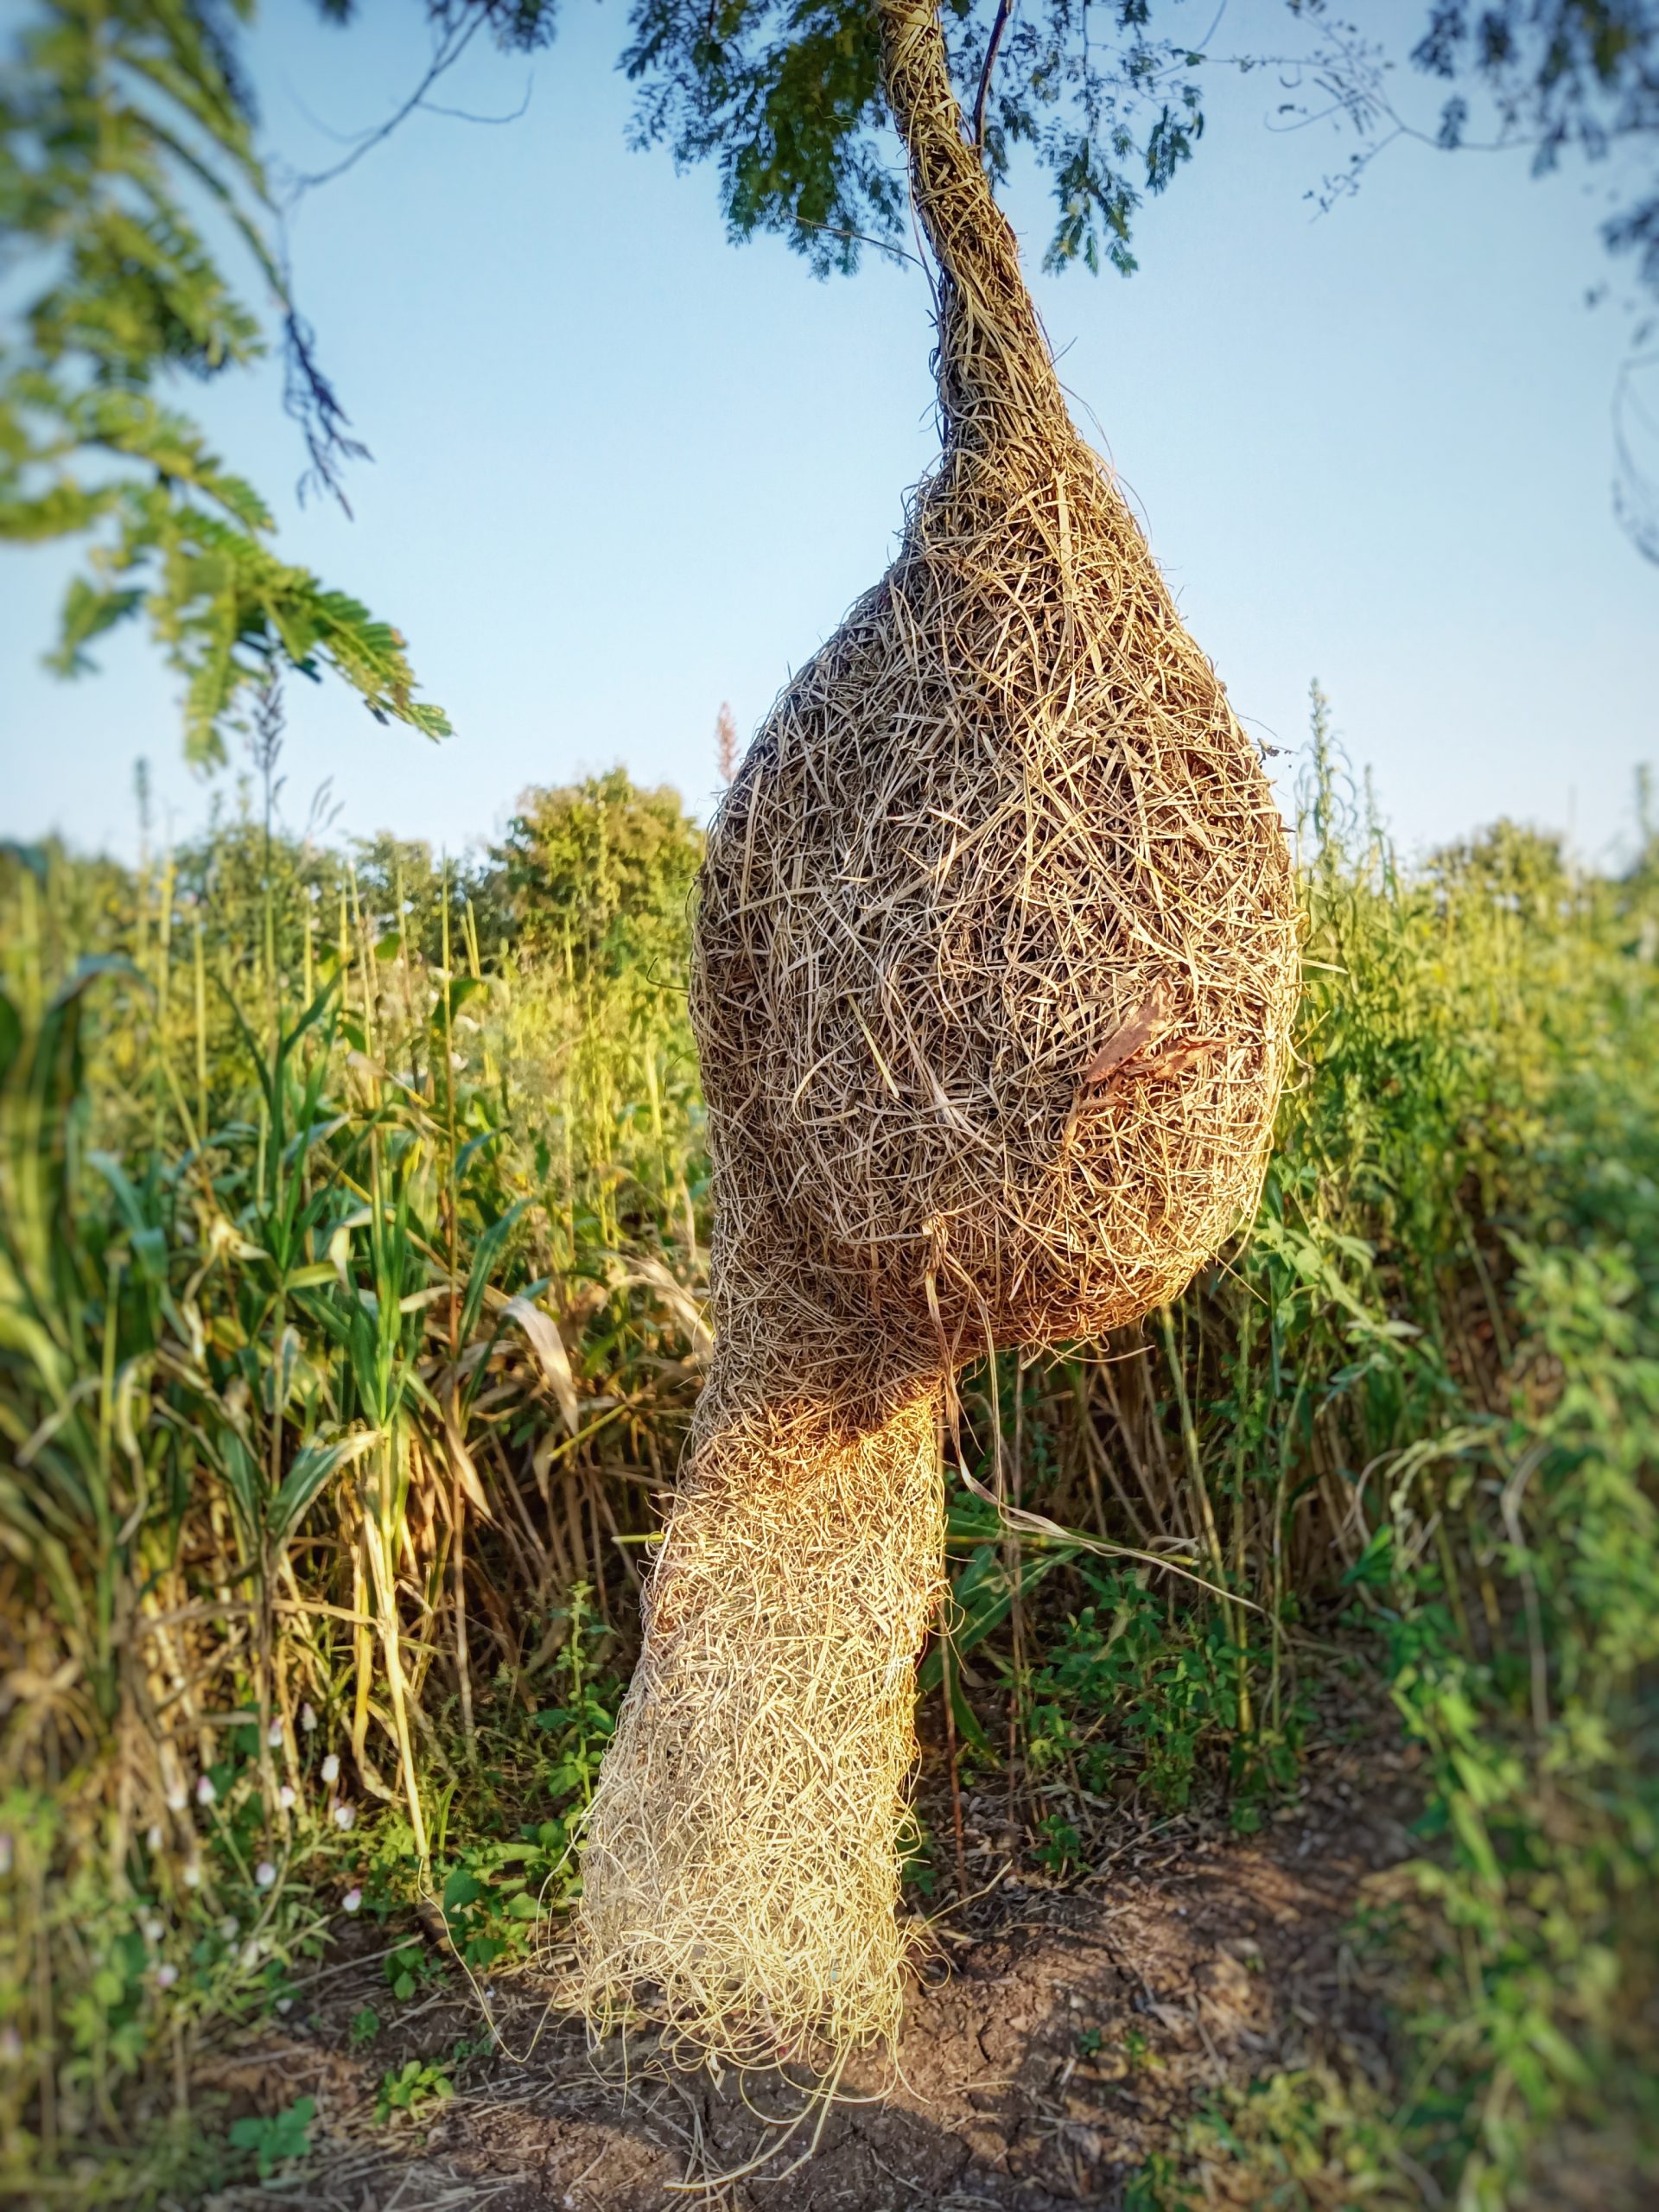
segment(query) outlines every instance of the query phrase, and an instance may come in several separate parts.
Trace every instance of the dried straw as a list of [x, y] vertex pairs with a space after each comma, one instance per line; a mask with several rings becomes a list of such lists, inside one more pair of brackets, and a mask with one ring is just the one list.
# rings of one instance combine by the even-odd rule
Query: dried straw
[[643, 1999], [700, 2054], [712, 2040], [727, 2056], [757, 2064], [826, 2056], [898, 2028], [902, 1960], [895, 1843], [913, 1751], [914, 1664], [944, 1582], [937, 1387], [915, 1389], [862, 1430], [823, 1399], [781, 1404], [748, 1395], [728, 1367], [704, 1391], [683, 1489], [645, 1605], [646, 1650], [604, 1772], [583, 1869], [582, 1936], [591, 1958], [626, 1967], [600, 1978], [590, 2015], [607, 2030]]
[[715, 1154], [716, 1366], [698, 1414], [684, 1490], [650, 1590], [644, 1655], [597, 1794], [578, 1932], [591, 2015], [604, 2025], [639, 2002], [696, 2048], [758, 2059], [823, 2037], [832, 2051], [893, 2028], [899, 1990], [893, 1848], [912, 1740], [911, 1666], [939, 1586], [942, 1535], [934, 1436], [942, 1391], [959, 1364], [988, 1347], [1095, 1334], [1134, 1320], [1180, 1290], [1257, 1201], [1297, 987], [1296, 925], [1283, 830], [1260, 764], [1106, 471], [1071, 426], [1008, 227], [963, 133], [931, 0], [880, 0], [887, 96], [910, 149], [916, 201], [938, 262], [942, 461], [915, 496], [896, 563], [779, 699], [721, 806], [701, 884], [693, 997]]

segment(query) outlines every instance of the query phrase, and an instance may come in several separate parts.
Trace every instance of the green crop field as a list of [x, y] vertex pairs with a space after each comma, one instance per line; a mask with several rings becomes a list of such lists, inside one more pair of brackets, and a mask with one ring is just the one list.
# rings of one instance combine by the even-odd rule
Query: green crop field
[[[0, 2187], [29, 2202], [159, 2202], [304, 2149], [305, 2113], [220, 2128], [187, 2086], [202, 2039], [284, 2016], [350, 1893], [393, 1945], [385, 2005], [413, 2005], [434, 1975], [531, 1973], [555, 1944], [580, 1879], [579, 1821], [637, 1644], [637, 1599], [705, 1359], [706, 1160], [683, 992], [690, 890], [702, 840], [677, 800], [613, 776], [529, 798], [493, 858], [458, 871], [417, 845], [307, 843], [275, 825], [259, 792], [194, 842], [130, 869], [49, 849], [6, 849], [0, 879]], [[1243, 2079], [1187, 2116], [1131, 2185], [1141, 2205], [1519, 2204], [1529, 2171], [1580, 2129], [1651, 2152], [1654, 1970], [1652, 1671], [1659, 1649], [1659, 842], [1644, 816], [1622, 873], [1585, 873], [1548, 837], [1503, 825], [1408, 868], [1350, 789], [1318, 697], [1296, 845], [1307, 934], [1297, 1065], [1259, 1218], [1179, 1301], [1119, 1343], [1071, 1346], [968, 1378], [968, 1465], [1075, 1536], [1013, 1537], [965, 1485], [952, 1492], [950, 1631], [923, 1663], [927, 1804], [1005, 1789], [1033, 1862], [1058, 1874], [1098, 1849], [1120, 1806], [1209, 1807], [1243, 1833], [1267, 1821], [1345, 1712], [1417, 1747], [1417, 1854], [1352, 1936], [1389, 1963], [1388, 2061]], [[909, 1871], [923, 1910], [959, 1886], [948, 1817], [918, 1827]], [[412, 2061], [383, 2094], [388, 2115], [448, 2091]], [[425, 1895], [448, 1923], [443, 1960], [410, 1909]]]

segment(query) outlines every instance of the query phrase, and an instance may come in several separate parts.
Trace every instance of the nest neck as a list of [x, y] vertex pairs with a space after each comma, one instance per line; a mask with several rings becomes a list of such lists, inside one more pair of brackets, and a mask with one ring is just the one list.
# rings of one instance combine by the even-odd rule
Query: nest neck
[[994, 196], [980, 156], [965, 136], [963, 111], [950, 79], [945, 48], [935, 0], [875, 0], [881, 35], [884, 85], [895, 122], [906, 143], [917, 210], [938, 266], [938, 343], [935, 365], [946, 452], [1005, 452], [1076, 438], [1036, 310], [1021, 272], [1017, 240]]

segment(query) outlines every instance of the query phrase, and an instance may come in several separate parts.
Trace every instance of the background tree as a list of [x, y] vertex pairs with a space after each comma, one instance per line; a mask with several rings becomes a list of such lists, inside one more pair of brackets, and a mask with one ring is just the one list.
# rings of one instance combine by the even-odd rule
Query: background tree
[[[1633, 157], [1618, 209], [1603, 225], [1603, 238], [1611, 251], [1632, 255], [1642, 286], [1659, 295], [1659, 13], [1653, 0], [1502, 0], [1472, 6], [1468, 0], [1433, 0], [1427, 26], [1408, 55], [1412, 67], [1444, 89], [1432, 140], [1444, 151], [1509, 147], [1531, 150], [1534, 175], [1553, 173], [1568, 153], [1598, 162], [1622, 154]], [[1395, 58], [1389, 45], [1367, 41], [1352, 22], [1334, 21], [1323, 0], [1293, 0], [1293, 7], [1323, 33], [1313, 54], [1322, 88], [1337, 95], [1363, 143], [1351, 158], [1352, 176], [1391, 138], [1425, 135], [1399, 112], [1389, 86]]]
[[1325, 181], [1325, 200], [1355, 189], [1375, 158], [1395, 141], [1415, 138], [1445, 151], [1530, 151], [1533, 176], [1553, 175], [1568, 156], [1605, 168], [1611, 211], [1600, 226], [1603, 242], [1636, 276], [1631, 351], [1618, 378], [1613, 400], [1614, 509], [1631, 541], [1647, 558], [1659, 563], [1659, 486], [1641, 450], [1652, 434], [1651, 395], [1659, 357], [1649, 353], [1659, 292], [1659, 4], [1651, 0], [1433, 0], [1427, 26], [1408, 52], [1409, 65], [1441, 92], [1438, 115], [1423, 123], [1407, 114], [1395, 95], [1396, 35], [1391, 23], [1384, 40], [1368, 39], [1354, 22], [1333, 17], [1325, 0], [1291, 0], [1316, 34], [1306, 75], [1316, 93], [1308, 112], [1335, 109], [1351, 124], [1356, 142], [1344, 171]]
[[[311, 485], [342, 499], [341, 467], [362, 454], [296, 307], [236, 41], [255, 0], [35, 0], [0, 79], [0, 254], [16, 306], [0, 338], [0, 538], [86, 541], [91, 555], [67, 592], [52, 663], [67, 676], [87, 670], [97, 639], [140, 613], [184, 681], [185, 748], [196, 761], [217, 761], [242, 694], [283, 664], [312, 677], [332, 666], [376, 713], [438, 736], [449, 727], [440, 709], [420, 701], [399, 632], [277, 552], [269, 503], [220, 460], [175, 398], [180, 386], [250, 365], [278, 344]], [[1431, 0], [1408, 27], [1382, 10], [1381, 33], [1312, 0], [1254, 16], [1242, 51], [1212, 46], [1224, 21], [1187, 0], [947, 0], [948, 65], [973, 138], [995, 182], [1024, 154], [1049, 178], [1055, 209], [1046, 264], [1133, 270], [1135, 216], [1192, 158], [1203, 133], [1205, 71], [1278, 60], [1294, 73], [1305, 111], [1344, 118], [1357, 135], [1351, 162], [1328, 189], [1351, 188], [1382, 145], [1405, 135], [1445, 147], [1530, 145], [1537, 171], [1573, 155], [1626, 164], [1604, 237], [1649, 292], [1659, 290], [1659, 0]], [[853, 270], [867, 244], [903, 251], [908, 200], [879, 80], [876, 16], [866, 0], [632, 0], [620, 62], [639, 89], [635, 141], [668, 145], [678, 162], [712, 162], [730, 234], [782, 233], [818, 272]], [[403, 114], [479, 33], [521, 53], [547, 45], [557, 27], [557, 0], [424, 0], [436, 40], [431, 67]], [[1637, 544], [1659, 559], [1659, 504], [1628, 452], [1622, 452], [1621, 512]], [[1438, 119], [1422, 127], [1402, 118], [1393, 94], [1402, 60], [1443, 90]], [[227, 276], [219, 240], [240, 255], [265, 301], [264, 323]], [[326, 16], [348, 22], [355, 0], [318, 0]]]
[[[1641, 457], [1639, 385], [1659, 364], [1642, 353], [1654, 329], [1646, 309], [1659, 289], [1659, 0], [1426, 0], [1407, 11], [1395, 0], [1294, 0], [1240, 17], [1185, 0], [943, 0], [950, 79], [994, 184], [1024, 155], [1048, 178], [1055, 208], [1044, 265], [1135, 270], [1134, 222], [1146, 198], [1169, 187], [1203, 137], [1206, 73], [1276, 67], [1281, 116], [1338, 122], [1351, 134], [1348, 160], [1322, 184], [1325, 203], [1354, 188], [1382, 150], [1412, 137], [1443, 150], [1530, 149], [1534, 175], [1553, 173], [1569, 157], [1608, 165], [1614, 208], [1601, 227], [1609, 251], [1635, 270], [1639, 296], [1632, 351], [1615, 393], [1615, 511], [1638, 550], [1659, 562], [1659, 487]], [[859, 0], [633, 0], [622, 65], [639, 87], [635, 143], [668, 145], [680, 164], [713, 162], [731, 237], [779, 232], [820, 272], [853, 270], [865, 245], [902, 250], [909, 218], [899, 153], [879, 84], [874, 8]], [[486, 23], [502, 43], [527, 49], [552, 37], [558, 0], [435, 0], [429, 10], [442, 29]], [[1414, 119], [1403, 86], [1440, 92], [1438, 111]], [[343, 20], [354, 0], [325, 0]]]
[[[994, 182], [1023, 149], [1049, 178], [1057, 207], [1046, 265], [1133, 268], [1132, 221], [1147, 194], [1162, 191], [1194, 153], [1204, 131], [1204, 73], [1277, 66], [1313, 111], [1344, 117], [1360, 139], [1347, 174], [1351, 181], [1391, 137], [1426, 137], [1440, 148], [1530, 147], [1535, 174], [1548, 173], [1573, 152], [1593, 162], [1627, 153], [1633, 168], [1603, 233], [1610, 250], [1634, 256], [1642, 284], [1659, 292], [1659, 3], [1638, 0], [1425, 0], [1410, 13], [1372, 1], [1288, 0], [1243, 22], [1191, 0], [944, 0], [943, 14], [952, 80]], [[621, 65], [639, 88], [636, 143], [668, 144], [681, 164], [712, 160], [733, 237], [779, 231], [820, 270], [854, 268], [861, 244], [900, 244], [909, 220], [901, 161], [880, 86], [874, 9], [856, 0], [633, 0]], [[501, 45], [527, 51], [553, 38], [558, 0], [429, 0], [428, 15], [451, 40], [461, 24], [486, 25]], [[1402, 67], [1444, 89], [1439, 116], [1426, 131], [1401, 113], [1393, 95]], [[356, 0], [321, 0], [327, 15], [349, 21]]]
[[573, 981], [594, 976], [613, 977], [633, 967], [657, 968], [664, 985], [682, 981], [688, 903], [702, 852], [702, 834], [671, 787], [639, 788], [618, 767], [571, 786], [531, 789], [521, 795], [502, 844], [492, 855], [505, 878], [499, 891], [514, 938], [526, 953], [568, 964]]

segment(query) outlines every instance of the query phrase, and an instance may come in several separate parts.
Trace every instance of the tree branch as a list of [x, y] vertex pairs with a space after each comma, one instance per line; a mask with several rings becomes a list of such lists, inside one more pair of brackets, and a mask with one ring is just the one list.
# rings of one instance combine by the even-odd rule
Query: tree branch
[[973, 111], [973, 143], [976, 149], [982, 151], [984, 141], [984, 121], [986, 107], [1000, 45], [1013, 12], [1014, 0], [1000, 0], [992, 26]]

